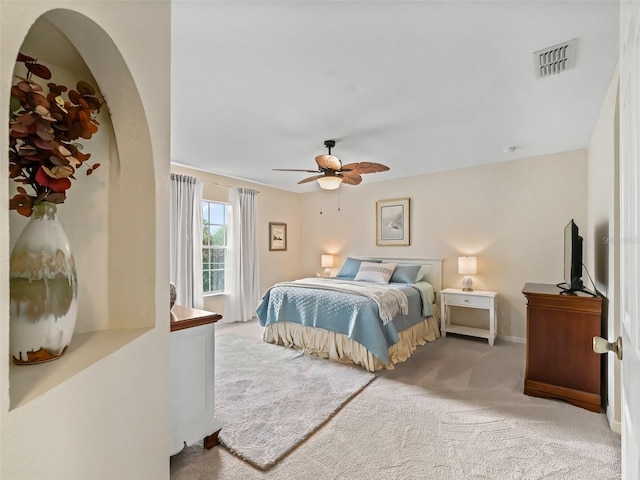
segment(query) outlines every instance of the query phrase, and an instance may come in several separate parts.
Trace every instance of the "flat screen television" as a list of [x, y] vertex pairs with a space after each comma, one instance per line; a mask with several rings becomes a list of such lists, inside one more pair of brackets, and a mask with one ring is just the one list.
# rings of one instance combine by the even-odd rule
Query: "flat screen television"
[[564, 282], [558, 286], [567, 292], [573, 292], [585, 290], [582, 280], [583, 250], [583, 239], [579, 234], [579, 229], [573, 219], [566, 225], [564, 232]]

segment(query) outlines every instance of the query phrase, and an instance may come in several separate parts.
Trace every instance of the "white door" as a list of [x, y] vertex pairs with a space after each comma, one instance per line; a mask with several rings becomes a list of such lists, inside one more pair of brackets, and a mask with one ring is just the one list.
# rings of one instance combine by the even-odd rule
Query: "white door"
[[621, 13], [620, 35], [621, 45], [620, 76], [620, 219], [621, 327], [623, 343], [621, 406], [622, 434], [622, 466], [623, 480], [640, 480], [640, 329], [638, 296], [640, 291], [639, 242], [640, 209], [638, 205], [640, 198], [638, 192], [640, 187], [638, 157], [639, 150], [640, 104], [640, 2], [632, 1], [620, 1]]

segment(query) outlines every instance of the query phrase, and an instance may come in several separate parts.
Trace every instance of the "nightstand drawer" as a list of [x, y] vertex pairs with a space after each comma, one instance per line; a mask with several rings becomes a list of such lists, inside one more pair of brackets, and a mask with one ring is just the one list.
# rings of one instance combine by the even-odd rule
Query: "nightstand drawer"
[[492, 304], [492, 298], [490, 297], [462, 294], [446, 294], [445, 303], [448, 305], [460, 306], [464, 306], [476, 308], [490, 308]]

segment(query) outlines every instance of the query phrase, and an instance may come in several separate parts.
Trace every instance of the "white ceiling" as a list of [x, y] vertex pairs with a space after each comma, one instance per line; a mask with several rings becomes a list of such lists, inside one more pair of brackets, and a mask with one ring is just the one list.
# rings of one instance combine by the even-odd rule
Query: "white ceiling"
[[[296, 185], [310, 173], [274, 172], [273, 168], [316, 169], [314, 156], [326, 152], [323, 142], [326, 138], [338, 141], [332, 152], [345, 163], [368, 161], [389, 165], [390, 171], [362, 176], [364, 183], [578, 149], [587, 147], [618, 59], [618, 1], [480, 1], [206, 1], [174, 0], [172, 16], [172, 161], [182, 165], [297, 192], [319, 189], [316, 182]], [[576, 67], [561, 74], [536, 80], [532, 52], [577, 38]], [[518, 146], [514, 153], [503, 153], [505, 146]]]

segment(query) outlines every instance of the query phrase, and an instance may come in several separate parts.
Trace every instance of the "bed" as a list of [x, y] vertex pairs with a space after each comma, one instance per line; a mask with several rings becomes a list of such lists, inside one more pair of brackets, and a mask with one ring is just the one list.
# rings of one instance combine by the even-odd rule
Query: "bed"
[[291, 347], [306, 353], [344, 363], [353, 363], [373, 372], [382, 369], [391, 369], [411, 356], [417, 347], [440, 337], [438, 303], [436, 297], [442, 288], [442, 259], [403, 259], [372, 257], [348, 257], [335, 278], [310, 278], [278, 283], [265, 292], [256, 311], [264, 330], [262, 339], [266, 342]]

